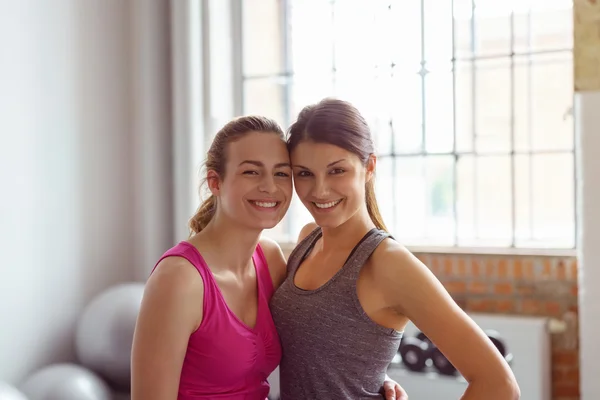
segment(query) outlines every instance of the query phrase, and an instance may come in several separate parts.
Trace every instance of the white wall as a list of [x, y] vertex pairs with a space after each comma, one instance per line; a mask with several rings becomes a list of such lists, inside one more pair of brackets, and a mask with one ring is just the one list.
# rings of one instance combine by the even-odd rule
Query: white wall
[[600, 347], [597, 342], [600, 335], [600, 194], [600, 160], [598, 152], [600, 148], [600, 91], [577, 93], [575, 97], [578, 144], [578, 201], [579, 255], [580, 270], [579, 274], [580, 338], [580, 356], [581, 398], [585, 400], [600, 399], [600, 383], [598, 376], [600, 369]]
[[34, 369], [51, 361], [69, 360], [73, 355], [72, 334], [76, 317], [90, 298], [106, 287], [133, 277], [135, 237], [133, 220], [134, 200], [132, 143], [133, 109], [132, 104], [131, 15], [129, 2], [120, 0], [85, 1], [77, 0], [39, 0], [21, 1], [7, 0], [0, 3], [0, 225], [0, 379], [15, 383]]

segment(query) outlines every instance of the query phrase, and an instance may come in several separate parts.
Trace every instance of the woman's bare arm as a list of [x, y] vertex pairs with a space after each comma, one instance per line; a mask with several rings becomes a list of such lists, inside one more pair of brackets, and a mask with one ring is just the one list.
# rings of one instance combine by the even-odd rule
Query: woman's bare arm
[[443, 286], [430, 270], [400, 244], [387, 239], [376, 252], [372, 260], [375, 283], [383, 292], [385, 302], [399, 314], [407, 317], [433, 342], [469, 383], [468, 387], [462, 399], [512, 400], [520, 398], [520, 392], [512, 370], [483, 331], [454, 301]]
[[202, 279], [195, 268], [185, 259], [178, 257], [170, 257], [161, 261], [147, 282], [139, 315], [137, 320], [132, 348], [131, 395], [132, 400], [177, 400], [181, 370], [190, 335], [197, 329], [202, 319], [203, 294], [204, 290]]

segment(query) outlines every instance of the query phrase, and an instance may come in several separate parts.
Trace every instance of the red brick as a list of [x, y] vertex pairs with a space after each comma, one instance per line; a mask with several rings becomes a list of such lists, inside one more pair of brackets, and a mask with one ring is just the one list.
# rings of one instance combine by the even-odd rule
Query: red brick
[[517, 291], [520, 296], [529, 296], [534, 294], [535, 293], [535, 289], [533, 284], [531, 283], [525, 283], [521, 284], [517, 284]]
[[567, 279], [566, 267], [564, 261], [560, 260], [562, 261], [559, 261], [556, 267], [556, 278], [559, 280], [563, 281]]
[[577, 367], [579, 362], [578, 352], [575, 350], [555, 350], [552, 354], [552, 363], [557, 366], [564, 366]]
[[482, 299], [478, 300], [474, 299], [467, 299], [466, 306], [468, 311], [477, 312], [486, 312], [493, 311], [494, 307], [494, 305], [492, 301], [488, 299]]
[[513, 262], [513, 270], [512, 274], [515, 279], [522, 279], [523, 277], [523, 264], [521, 260], [516, 258]]
[[533, 261], [529, 259], [525, 261], [524, 266], [524, 272], [523, 277], [528, 280], [532, 280], [534, 278], [534, 274]]
[[440, 273], [440, 264], [439, 259], [437, 256], [433, 256], [432, 255], [430, 263], [431, 262], [430, 268], [433, 273], [437, 275]]
[[507, 278], [509, 275], [507, 261], [504, 259], [500, 259], [498, 262], [498, 277], [501, 278]]
[[571, 295], [577, 297], [578, 295], [578, 285], [573, 285], [571, 288]]
[[450, 282], [445, 282], [444, 285], [445, 286], [447, 291], [452, 294], [461, 293], [465, 293], [466, 291], [466, 283], [461, 281], [448, 281]]
[[475, 282], [470, 282], [468, 288], [468, 292], [474, 294], [485, 294], [490, 292], [489, 286], [487, 283], [479, 281], [473, 281]]
[[471, 275], [474, 277], [480, 277], [481, 275], [481, 267], [480, 263], [476, 260], [473, 259], [471, 263]]
[[448, 257], [449, 258], [445, 258], [444, 263], [444, 274], [449, 276], [453, 275], [453, 262], [452, 258]]
[[552, 269], [552, 264], [550, 259], [544, 259], [543, 261], [543, 265], [541, 277], [543, 279], [549, 279], [553, 278]]
[[577, 397], [580, 395], [579, 388], [579, 384], [559, 383], [554, 383], [552, 392], [554, 398], [559, 397], [569, 397], [567, 396]]
[[510, 283], [498, 283], [494, 285], [494, 293], [504, 295], [508, 295], [513, 293], [513, 285]]
[[549, 301], [544, 304], [544, 307], [545, 313], [551, 316], [559, 316], [561, 313], [562, 309], [561, 305], [557, 302], [553, 301]]
[[493, 260], [488, 260], [486, 263], [486, 269], [485, 271], [486, 277], [494, 277], [496, 266]]
[[565, 380], [570, 383], [578, 385], [580, 381], [580, 377], [579, 368], [570, 368], [572, 369], [567, 370], [563, 378]]
[[541, 304], [540, 301], [536, 300], [528, 299], [524, 299], [521, 304], [521, 309], [522, 313], [527, 314], [539, 314], [541, 308]]
[[465, 259], [461, 257], [461, 258], [458, 259], [457, 264], [457, 272], [458, 276], [462, 277], [467, 276], [467, 272], [466, 263]]
[[569, 271], [569, 279], [576, 281], [577, 281], [578, 277], [578, 264], [577, 259], [573, 259], [570, 264]]
[[513, 312], [515, 308], [515, 304], [513, 300], [507, 299], [503, 300], [499, 300], [496, 304], [496, 311], [500, 312], [501, 313], [506, 313]]

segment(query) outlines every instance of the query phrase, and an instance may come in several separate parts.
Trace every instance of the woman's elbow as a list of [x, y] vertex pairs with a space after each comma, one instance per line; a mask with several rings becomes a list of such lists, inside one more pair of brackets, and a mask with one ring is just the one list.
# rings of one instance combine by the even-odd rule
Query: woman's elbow
[[509, 381], [507, 385], [508, 386], [510, 387], [507, 389], [508, 398], [515, 400], [519, 400], [521, 397], [521, 393], [520, 388], [517, 381], [514, 378]]
[[520, 388], [516, 379], [513, 374], [510, 374], [494, 384], [493, 390], [503, 394], [498, 396], [499, 399], [514, 400], [519, 400], [521, 397], [521, 393]]
[[510, 374], [496, 374], [493, 376], [481, 376], [469, 381], [469, 386], [467, 391], [468, 395], [463, 399], [477, 399], [485, 397], [486, 399], [495, 400], [519, 400], [521, 397], [521, 393], [520, 388], [513, 374], [509, 373]]

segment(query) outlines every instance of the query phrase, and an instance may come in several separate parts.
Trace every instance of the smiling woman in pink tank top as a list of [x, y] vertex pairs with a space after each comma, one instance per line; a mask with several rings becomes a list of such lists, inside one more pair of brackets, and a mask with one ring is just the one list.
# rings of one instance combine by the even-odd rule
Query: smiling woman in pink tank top
[[292, 184], [289, 158], [281, 129], [276, 122], [262, 117], [242, 117], [227, 124], [218, 132], [208, 152], [206, 164], [207, 183], [212, 195], [200, 207], [190, 223], [192, 235], [169, 250], [159, 259], [147, 283], [134, 337], [132, 356], [132, 400], [182, 400], [205, 399], [265, 400], [269, 392], [268, 377], [279, 363], [281, 356], [280, 342], [269, 309], [269, 302], [275, 289], [285, 277], [285, 261], [278, 245], [260, 237], [262, 230], [278, 225], [288, 209], [292, 195]]

